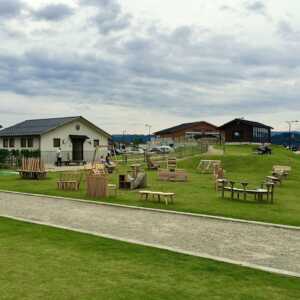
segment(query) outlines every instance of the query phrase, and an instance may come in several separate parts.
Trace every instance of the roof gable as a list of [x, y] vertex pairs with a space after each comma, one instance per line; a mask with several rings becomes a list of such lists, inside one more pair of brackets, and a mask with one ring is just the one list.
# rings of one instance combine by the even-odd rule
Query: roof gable
[[57, 128], [77, 120], [81, 120], [85, 122], [90, 126], [101, 132], [103, 134], [109, 137], [110, 135], [93, 124], [87, 120], [80, 116], [76, 116], [74, 117], [53, 118], [47, 119], [43, 119], [27, 120], [10, 127], [4, 129], [0, 131], [0, 136], [10, 137], [11, 136], [40, 136], [44, 134]]
[[218, 127], [205, 121], [199, 121], [197, 122], [185, 123], [172, 127], [159, 131], [154, 133], [154, 135], [169, 134], [176, 132], [180, 130], [184, 130], [194, 126], [200, 125], [204, 124], [210, 126], [216, 130], [218, 130]]
[[237, 119], [239, 118], [235, 119], [226, 123], [219, 127], [221, 129], [223, 129], [229, 125], [233, 123], [237, 123], [238, 122], [242, 124], [249, 125], [249, 126], [262, 128], [273, 129], [272, 127], [259, 122], [251, 121], [243, 119]]

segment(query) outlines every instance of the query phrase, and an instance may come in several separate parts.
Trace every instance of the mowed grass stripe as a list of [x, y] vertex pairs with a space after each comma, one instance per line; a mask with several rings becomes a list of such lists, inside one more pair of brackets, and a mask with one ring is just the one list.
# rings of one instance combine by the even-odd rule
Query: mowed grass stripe
[[226, 264], [165, 251], [111, 240], [44, 226], [36, 225], [0, 218], [0, 259], [1, 271], [0, 275], [1, 299], [20, 299], [24, 300], [45, 299], [140, 299], [243, 299], [299, 299], [300, 291], [300, 279], [286, 277]]

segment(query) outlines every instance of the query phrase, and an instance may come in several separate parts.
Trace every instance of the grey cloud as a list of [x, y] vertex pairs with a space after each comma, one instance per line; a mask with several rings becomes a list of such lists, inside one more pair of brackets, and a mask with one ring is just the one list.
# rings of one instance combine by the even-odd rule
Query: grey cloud
[[115, 32], [121, 31], [128, 28], [131, 22], [131, 15], [123, 13], [120, 3], [116, 0], [80, 0], [81, 5], [93, 6], [97, 8], [97, 12], [96, 16], [91, 19], [93, 23], [97, 26], [98, 30], [101, 34], [106, 35]]
[[[153, 27], [143, 30], [143, 34], [135, 33], [135, 35], [126, 33], [120, 38], [109, 38], [98, 35], [100, 51], [90, 48], [84, 49], [91, 54], [78, 54], [77, 49], [69, 49], [68, 53], [60, 51], [33, 48], [24, 52], [21, 56], [0, 53], [0, 90], [24, 95], [43, 96], [61, 95], [69, 102], [104, 103], [112, 105], [159, 110], [163, 107], [172, 113], [190, 117], [206, 113], [217, 114], [227, 113], [254, 112], [259, 107], [262, 113], [282, 106], [282, 98], [286, 107], [300, 108], [300, 103], [296, 101], [300, 94], [300, 89], [296, 85], [291, 87], [291, 82], [298, 82], [300, 71], [299, 47], [283, 48], [277, 45], [273, 47], [255, 47], [240, 41], [239, 37], [229, 34], [219, 34], [194, 27], [184, 26], [172, 31], [162, 30]], [[115, 16], [123, 16], [121, 8], [113, 5], [114, 1], [101, 1], [98, 13], [104, 12], [103, 4], [108, 7], [108, 12], [112, 12], [111, 20], [116, 21]], [[289, 26], [284, 31], [290, 32]], [[103, 20], [99, 23], [103, 26]]]
[[32, 12], [32, 14], [34, 18], [39, 20], [56, 21], [60, 21], [70, 16], [74, 13], [73, 9], [67, 5], [61, 4], [50, 4], [48, 5], [43, 7], [37, 10]]
[[19, 0], [1, 0], [0, 3], [0, 20], [3, 19], [15, 18], [16, 17], [20, 14], [22, 10], [25, 6], [24, 2], [22, 2]]
[[93, 6], [97, 7], [98, 6], [102, 7], [106, 7], [112, 4], [113, 3], [115, 3], [115, 0], [80, 0], [80, 3], [83, 5]]
[[289, 22], [285, 21], [280, 21], [282, 22], [279, 22], [277, 31], [280, 36], [285, 40], [289, 42], [298, 43], [300, 43], [300, 30], [295, 30]]
[[244, 3], [245, 8], [250, 12], [263, 15], [267, 15], [267, 10], [263, 0], [249, 0]]

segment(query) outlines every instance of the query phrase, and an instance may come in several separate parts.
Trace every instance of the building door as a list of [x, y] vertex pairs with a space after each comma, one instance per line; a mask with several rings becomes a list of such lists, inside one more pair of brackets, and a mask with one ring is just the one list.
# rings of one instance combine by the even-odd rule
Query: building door
[[83, 146], [84, 140], [80, 139], [72, 139], [73, 149], [73, 153], [72, 158], [73, 156], [73, 161], [83, 161], [84, 157], [83, 156]]

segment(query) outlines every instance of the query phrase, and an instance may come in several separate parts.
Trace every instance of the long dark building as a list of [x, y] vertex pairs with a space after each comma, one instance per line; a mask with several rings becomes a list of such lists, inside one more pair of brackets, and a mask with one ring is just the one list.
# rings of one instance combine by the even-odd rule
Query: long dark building
[[219, 128], [223, 135], [226, 143], [271, 143], [271, 133], [272, 127], [261, 123], [247, 120], [243, 119], [235, 119], [223, 125]]
[[198, 121], [200, 122], [185, 123], [153, 133], [156, 137], [162, 140], [168, 140], [174, 142], [183, 142], [187, 139], [192, 137], [196, 139], [206, 137], [219, 137], [219, 131], [218, 127], [214, 125], [204, 121]]

